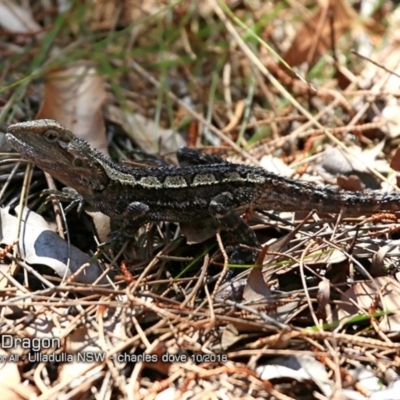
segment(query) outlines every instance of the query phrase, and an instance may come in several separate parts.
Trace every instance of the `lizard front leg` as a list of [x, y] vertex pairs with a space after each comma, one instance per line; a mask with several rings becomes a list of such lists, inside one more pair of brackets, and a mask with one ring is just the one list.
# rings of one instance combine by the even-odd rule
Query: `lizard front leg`
[[46, 202], [53, 200], [57, 200], [63, 202], [69, 202], [70, 204], [66, 207], [65, 212], [67, 212], [74, 207], [77, 206], [78, 213], [80, 213], [87, 203], [83, 196], [74, 189], [70, 187], [64, 187], [61, 191], [53, 189], [47, 189], [43, 190], [41, 196], [46, 196]]
[[253, 264], [256, 260], [257, 252], [242, 248], [239, 244], [244, 244], [250, 247], [259, 248], [260, 245], [254, 232], [240, 217], [236, 212], [234, 208], [234, 202], [233, 195], [228, 192], [223, 192], [212, 199], [209, 205], [209, 211], [211, 215], [221, 228], [229, 234], [229, 239], [235, 243], [233, 250], [230, 255], [230, 262], [237, 264]]

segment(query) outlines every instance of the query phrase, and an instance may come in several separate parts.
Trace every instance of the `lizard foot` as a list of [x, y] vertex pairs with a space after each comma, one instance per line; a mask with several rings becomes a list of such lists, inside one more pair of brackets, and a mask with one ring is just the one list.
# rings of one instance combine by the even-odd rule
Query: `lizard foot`
[[69, 187], [64, 187], [61, 191], [57, 190], [49, 189], [43, 190], [42, 196], [46, 196], [46, 203], [53, 200], [57, 200], [63, 202], [67, 202], [71, 203], [65, 208], [66, 213], [67, 212], [76, 206], [79, 214], [85, 206], [87, 204], [82, 195], [79, 194], [76, 190]]

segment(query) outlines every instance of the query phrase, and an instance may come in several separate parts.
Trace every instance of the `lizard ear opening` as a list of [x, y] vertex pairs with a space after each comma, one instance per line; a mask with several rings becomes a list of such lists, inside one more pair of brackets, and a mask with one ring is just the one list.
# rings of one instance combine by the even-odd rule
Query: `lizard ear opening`
[[59, 134], [58, 136], [58, 132], [53, 129], [49, 129], [44, 132], [43, 136], [45, 139], [47, 141], [51, 143], [52, 143], [58, 140]]
[[103, 191], [106, 186], [104, 183], [96, 179], [90, 179], [88, 176], [84, 175], [81, 174], [79, 177], [80, 180], [83, 185], [91, 190], [98, 191]]

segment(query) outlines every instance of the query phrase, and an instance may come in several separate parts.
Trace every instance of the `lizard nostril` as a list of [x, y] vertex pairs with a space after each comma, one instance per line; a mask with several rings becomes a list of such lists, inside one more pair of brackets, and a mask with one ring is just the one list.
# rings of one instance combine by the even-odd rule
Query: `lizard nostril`
[[90, 179], [86, 176], [83, 175], [80, 177], [81, 181], [85, 186], [90, 187], [92, 186]]

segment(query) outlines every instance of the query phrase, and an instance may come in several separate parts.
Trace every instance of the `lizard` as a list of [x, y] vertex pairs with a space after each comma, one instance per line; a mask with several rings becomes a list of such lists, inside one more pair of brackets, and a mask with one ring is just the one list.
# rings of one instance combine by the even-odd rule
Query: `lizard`
[[183, 147], [177, 151], [178, 167], [173, 166], [151, 167], [121, 165], [94, 149], [85, 141], [77, 137], [55, 120], [44, 119], [17, 123], [9, 126], [5, 137], [11, 147], [21, 154], [24, 159], [30, 161], [62, 183], [77, 191], [82, 198], [97, 210], [124, 223], [138, 225], [152, 221], [168, 221], [189, 225], [204, 224], [207, 220], [220, 231], [226, 231], [235, 243], [230, 256], [231, 262], [238, 264], [254, 263], [256, 252], [244, 249], [242, 245], [259, 250], [260, 245], [254, 232], [240, 216], [248, 210], [303, 211], [314, 211], [324, 213], [342, 213], [346, 215], [362, 215], [385, 211], [393, 212], [400, 211], [400, 192], [380, 192], [372, 191], [354, 192], [334, 189], [287, 178], [254, 166], [232, 163], [218, 156], [207, 154], [191, 148]]

